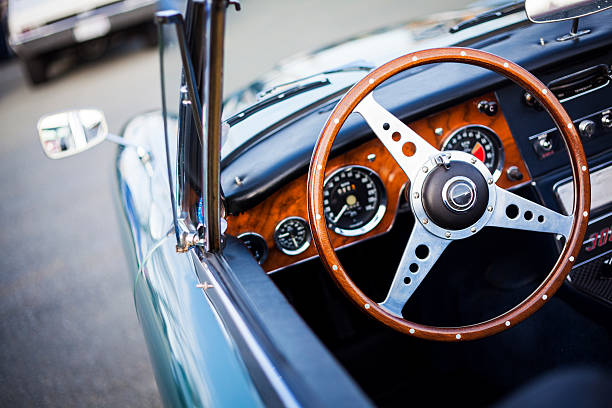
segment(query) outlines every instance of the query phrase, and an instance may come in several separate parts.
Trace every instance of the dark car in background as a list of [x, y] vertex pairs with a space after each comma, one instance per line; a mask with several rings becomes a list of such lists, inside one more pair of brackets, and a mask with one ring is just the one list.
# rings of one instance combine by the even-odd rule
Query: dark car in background
[[11, 50], [8, 44], [8, 40], [7, 38], [8, 34], [7, 25], [7, 0], [1, 0], [0, 3], [0, 61], [8, 59], [13, 55]]
[[81, 57], [92, 58], [101, 55], [107, 48], [110, 38], [115, 34], [136, 28], [143, 29], [151, 42], [155, 43], [156, 35], [153, 17], [157, 7], [156, 0], [38, 0], [8, 0], [8, 24], [9, 42], [15, 53], [22, 61], [32, 83], [36, 84], [47, 80], [48, 64], [58, 52], [69, 49], [76, 50]]

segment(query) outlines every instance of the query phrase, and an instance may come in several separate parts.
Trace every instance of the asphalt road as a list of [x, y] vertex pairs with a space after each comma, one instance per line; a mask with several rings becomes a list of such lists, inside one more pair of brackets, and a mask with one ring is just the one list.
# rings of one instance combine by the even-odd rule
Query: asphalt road
[[[43, 114], [72, 108], [97, 107], [105, 112], [111, 131], [117, 133], [132, 115], [160, 107], [159, 79], [156, 49], [143, 47], [136, 41], [127, 41], [112, 52], [93, 62], [76, 65], [66, 59], [55, 64], [53, 70], [59, 74], [46, 84], [33, 88], [28, 85], [16, 60], [0, 66], [0, 406], [90, 406], [131, 407], [159, 406], [160, 402], [142, 334], [137, 321], [113, 200], [115, 146], [105, 143], [88, 152], [65, 160], [52, 161], [45, 158], [38, 143], [35, 127], [38, 119]], [[226, 45], [226, 92], [236, 90], [273, 66], [275, 62], [299, 51], [313, 49], [365, 31], [436, 11], [461, 7], [467, 0], [447, 0], [434, 2], [378, 1], [337, 1], [317, 0], [284, 2], [244, 0], [242, 13], [230, 12]]]

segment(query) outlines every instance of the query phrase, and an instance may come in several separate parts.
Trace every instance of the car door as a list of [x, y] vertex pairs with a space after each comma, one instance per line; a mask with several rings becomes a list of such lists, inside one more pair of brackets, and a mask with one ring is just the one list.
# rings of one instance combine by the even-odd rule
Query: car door
[[[125, 139], [149, 148], [153, 163], [144, 164], [134, 149], [124, 149], [119, 152], [117, 166], [120, 205], [125, 223], [125, 240], [127, 251], [133, 261], [135, 306], [144, 331], [158, 386], [165, 404], [171, 406], [324, 406], [350, 403], [353, 407], [370, 405], [366, 398], [298, 316], [242, 243], [234, 237], [224, 235], [219, 181], [220, 130], [220, 92], [207, 94], [203, 72], [211, 72], [205, 65], [206, 55], [214, 59], [215, 51], [202, 46], [203, 27], [221, 23], [225, 7], [211, 7], [216, 16], [209, 15], [202, 2], [189, 1], [184, 22], [179, 16], [160, 16], [161, 81], [164, 110], [139, 116], [126, 125], [123, 135]], [[202, 132], [195, 120], [214, 111], [215, 102], [219, 130]], [[198, 102], [201, 96], [208, 108], [202, 114]], [[211, 77], [219, 79], [221, 74], [212, 72]]]
[[[148, 166], [142, 163], [134, 149], [120, 149], [117, 160], [117, 177], [119, 193], [119, 205], [124, 223], [124, 241], [128, 255], [132, 262], [135, 305], [144, 333], [159, 390], [166, 406], [262, 406], [263, 402], [255, 388], [231, 334], [222, 322], [210, 300], [199, 286], [200, 282], [196, 266], [203, 268], [207, 262], [193, 257], [188, 253], [179, 253], [173, 227], [172, 202], [169, 198], [170, 185], [179, 186], [174, 181], [183, 164], [181, 155], [190, 153], [189, 149], [177, 149], [178, 141], [183, 142], [186, 134], [178, 135], [181, 76], [181, 61], [178, 52], [176, 36], [171, 27], [163, 26], [165, 41], [161, 46], [165, 54], [163, 83], [167, 90], [167, 112], [152, 112], [135, 117], [126, 126], [123, 133], [124, 139], [148, 149], [152, 158]], [[168, 178], [168, 169], [164, 139], [164, 121], [168, 129], [171, 176], [174, 180]], [[171, 195], [175, 205], [179, 205], [177, 190]]]

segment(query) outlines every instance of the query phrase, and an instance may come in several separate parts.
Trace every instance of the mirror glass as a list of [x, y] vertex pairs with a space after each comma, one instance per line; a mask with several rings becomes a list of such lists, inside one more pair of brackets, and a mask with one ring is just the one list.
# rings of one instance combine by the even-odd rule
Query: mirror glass
[[46, 155], [52, 159], [57, 159], [73, 155], [88, 149], [98, 144], [104, 140], [108, 133], [108, 127], [104, 116], [101, 111], [90, 109], [84, 109], [80, 110], [70, 111], [43, 116], [39, 121], [37, 126], [41, 144]]
[[525, 8], [528, 18], [533, 22], [538, 23], [542, 23], [566, 20], [585, 16], [612, 7], [612, 0], [525, 0]]

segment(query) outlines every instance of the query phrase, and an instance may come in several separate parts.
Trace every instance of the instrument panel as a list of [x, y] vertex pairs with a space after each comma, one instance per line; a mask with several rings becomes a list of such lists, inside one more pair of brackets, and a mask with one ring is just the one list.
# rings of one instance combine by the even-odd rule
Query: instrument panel
[[[348, 151], [331, 158], [327, 164], [323, 195], [325, 208], [325, 214], [331, 241], [335, 248], [340, 248], [387, 232], [393, 225], [403, 191], [409, 180], [378, 139], [374, 138]], [[499, 110], [492, 114], [479, 108], [483, 103], [498, 104], [494, 93], [488, 93], [419, 120], [407, 124], [417, 133], [434, 146], [443, 150], [459, 150], [469, 152], [484, 162], [493, 174], [499, 186], [505, 188], [515, 187], [530, 182], [530, 177], [503, 115]], [[316, 249], [311, 243], [311, 234], [307, 219], [306, 189], [307, 179], [306, 174], [291, 181], [256, 206], [240, 214], [228, 216], [228, 233], [239, 238], [247, 237], [247, 244], [266, 272], [273, 272], [302, 261], [318, 256]]]

